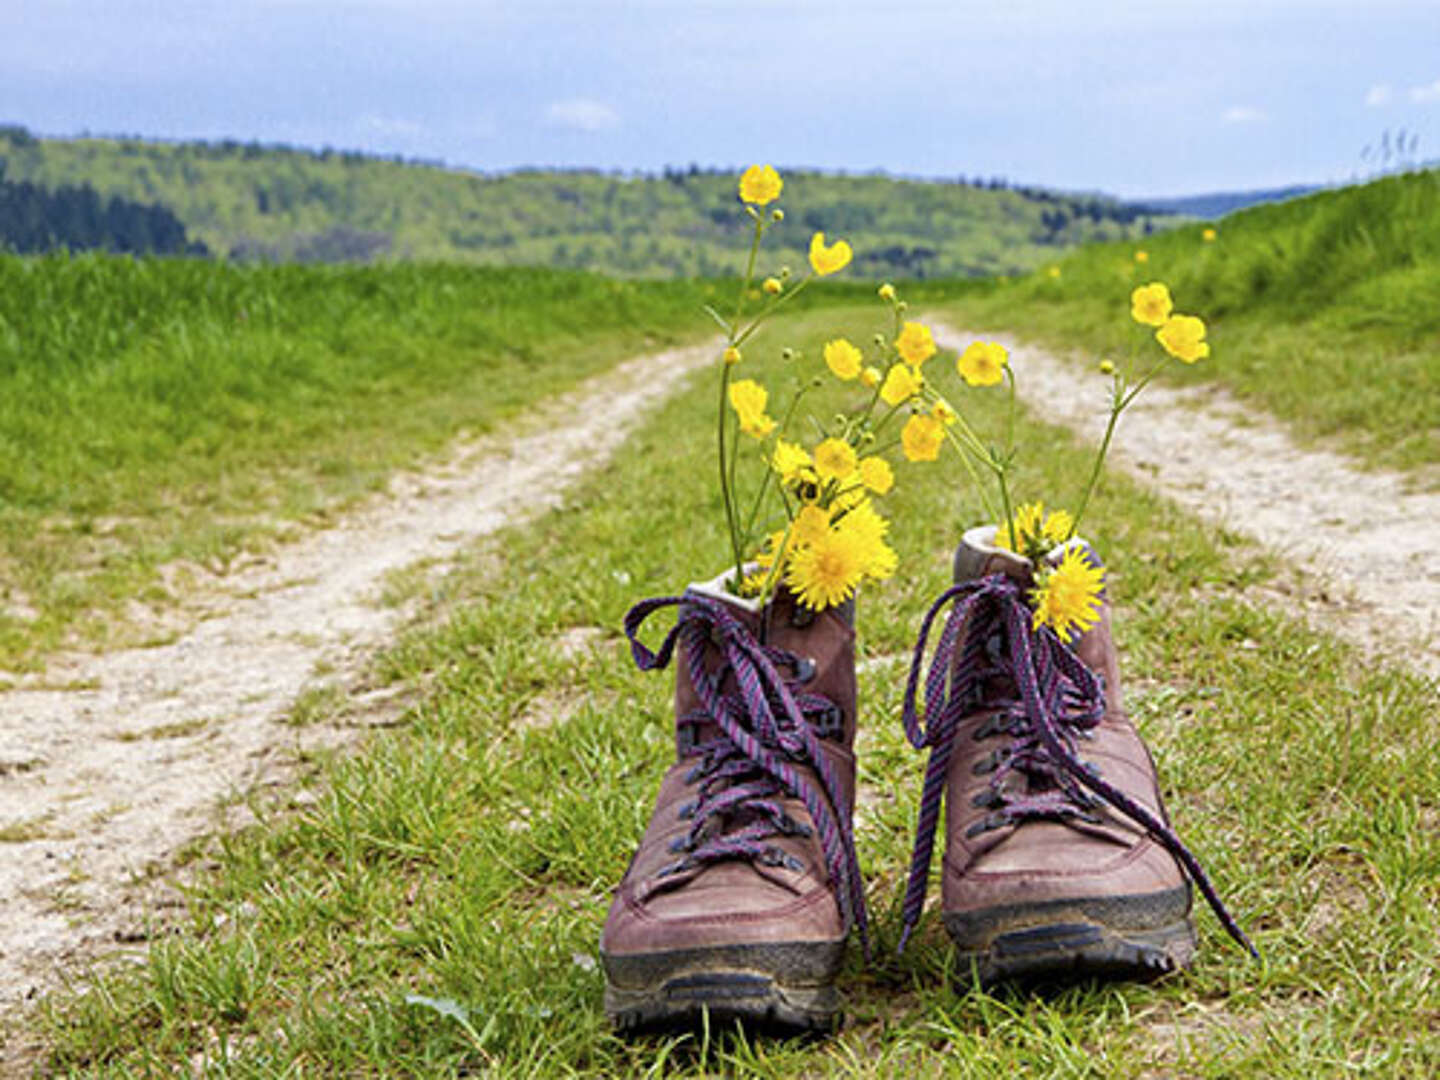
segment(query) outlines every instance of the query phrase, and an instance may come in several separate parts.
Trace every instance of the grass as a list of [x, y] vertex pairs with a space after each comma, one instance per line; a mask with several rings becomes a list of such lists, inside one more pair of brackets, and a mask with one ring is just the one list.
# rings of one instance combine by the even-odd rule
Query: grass
[[[1213, 356], [1189, 369], [1172, 364], [1166, 377], [1185, 383], [1221, 383], [1242, 398], [1286, 421], [1306, 439], [1331, 442], [1368, 465], [1440, 476], [1440, 206], [1440, 170], [1431, 170], [1243, 211], [1221, 220], [1214, 243], [1203, 242], [1201, 225], [1187, 226], [1134, 243], [1090, 245], [1058, 264], [1059, 278], [1040, 273], [1018, 282], [999, 282], [950, 309], [951, 316], [977, 329], [1011, 329], [1063, 350], [1079, 347], [1089, 356], [1125, 354], [1138, 332], [1126, 328], [1129, 293], [1138, 284], [1159, 280], [1169, 284], [1179, 310], [1200, 315], [1209, 322]], [[1133, 259], [1138, 247], [1150, 256], [1143, 266]]]
[[[861, 699], [859, 851], [878, 939], [871, 963], [853, 949], [842, 981], [850, 1022], [833, 1040], [783, 1042], [713, 1031], [626, 1043], [608, 1031], [595, 948], [611, 889], [623, 872], [671, 749], [670, 677], [636, 673], [617, 631], [628, 604], [712, 574], [723, 558], [719, 496], [707, 481], [714, 385], [703, 378], [659, 413], [558, 512], [494, 538], [433, 597], [427, 617], [380, 659], [374, 681], [413, 688], [419, 704], [354, 757], [329, 759], [302, 807], [257, 805], [257, 826], [214, 841], [217, 869], [194, 877], [190, 928], [156, 943], [139, 971], [103, 976], [91, 991], [56, 999], [43, 1018], [55, 1075], [136, 1076], [182, 1070], [220, 1076], [1040, 1075], [1073, 1077], [1426, 1076], [1440, 1071], [1440, 760], [1433, 750], [1434, 688], [1401, 671], [1372, 666], [1255, 593], [1281, 570], [1228, 534], [1203, 525], [1119, 477], [1108, 477], [1085, 529], [1110, 560], [1131, 710], [1157, 754], [1171, 814], [1266, 957], [1249, 962], [1202, 911], [1202, 948], [1194, 971], [1153, 985], [1085, 984], [1047, 995], [973, 989], [955, 970], [943, 928], [930, 916], [902, 957], [894, 951], [921, 769], [897, 722], [904, 660], [922, 607], [946, 584], [950, 549], [977, 511], [952, 468], [905, 466], [889, 504], [903, 572], [861, 598]], [[1089, 465], [1068, 434], [1020, 418], [1029, 489], [1071, 503]], [[806, 315], [785, 332], [813, 358], [836, 328], [864, 341], [875, 321], [872, 308]], [[747, 351], [747, 375], [764, 365], [760, 348]]]

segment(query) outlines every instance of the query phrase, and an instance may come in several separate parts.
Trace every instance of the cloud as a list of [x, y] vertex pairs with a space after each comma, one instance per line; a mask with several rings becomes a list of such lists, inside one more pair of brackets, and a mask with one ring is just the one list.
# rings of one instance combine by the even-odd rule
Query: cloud
[[1261, 110], [1252, 106], [1237, 105], [1226, 109], [1221, 117], [1222, 122], [1228, 125], [1248, 124], [1266, 120], [1266, 114]]
[[587, 99], [574, 99], [550, 104], [545, 111], [545, 120], [548, 126], [584, 133], [594, 133], [616, 129], [620, 123], [620, 116], [612, 107], [601, 102]]
[[1411, 102], [1418, 104], [1431, 104], [1440, 103], [1440, 78], [1427, 85], [1411, 87], [1408, 93]]
[[1365, 97], [1365, 104], [1370, 107], [1378, 107], [1388, 104], [1393, 98], [1393, 88], [1388, 84], [1377, 84], [1369, 89]]

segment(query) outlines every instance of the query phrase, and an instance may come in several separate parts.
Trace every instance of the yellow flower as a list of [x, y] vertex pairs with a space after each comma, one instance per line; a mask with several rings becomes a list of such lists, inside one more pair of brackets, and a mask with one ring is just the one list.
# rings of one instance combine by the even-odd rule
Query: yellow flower
[[791, 533], [792, 543], [799, 545], [811, 545], [819, 541], [829, 532], [830, 526], [829, 513], [816, 505], [808, 505], [801, 508], [794, 520]]
[[1158, 281], [1136, 288], [1131, 295], [1132, 308], [1131, 313], [1134, 320], [1142, 324], [1157, 327], [1162, 326], [1169, 317], [1173, 309], [1173, 301], [1166, 285]]
[[776, 426], [775, 421], [764, 412], [769, 395], [762, 386], [753, 380], [745, 379], [731, 384], [728, 395], [731, 406], [735, 409], [742, 431], [757, 438], [765, 438]]
[[1169, 354], [1186, 363], [1192, 363], [1209, 355], [1209, 346], [1204, 340], [1206, 329], [1204, 322], [1198, 317], [1183, 315], [1171, 315], [1156, 333], [1156, 337]]
[[795, 552], [790, 559], [786, 572], [786, 583], [804, 605], [814, 610], [821, 610], [844, 603], [854, 592], [864, 575], [864, 554], [860, 537], [846, 530], [830, 529], [816, 542]]
[[841, 338], [829, 342], [824, 346], [823, 357], [831, 372], [838, 378], [850, 381], [860, 375], [863, 361], [862, 352], [846, 339]]
[[941, 398], [935, 401], [931, 409], [931, 415], [947, 426], [952, 425], [958, 421], [958, 414], [945, 399]]
[[936, 346], [930, 329], [925, 325], [914, 322], [906, 322], [895, 342], [895, 346], [902, 359], [913, 367], [919, 367], [936, 352]]
[[887, 405], [898, 406], [918, 394], [923, 384], [919, 377], [906, 364], [894, 364], [887, 373], [880, 391], [880, 397]]
[[1202, 232], [1202, 240], [1207, 243], [1214, 242], [1217, 237], [1217, 232], [1215, 228], [1211, 227], [1207, 227]]
[[724, 363], [728, 365], [734, 365], [739, 363], [742, 358], [742, 354], [738, 348], [731, 346], [725, 349], [722, 355]]
[[1057, 266], [1049, 266], [1046, 272], [1048, 277], [1052, 279], [1059, 279], [1061, 276], [1061, 269]]
[[902, 449], [907, 459], [912, 462], [937, 460], [943, 439], [943, 424], [933, 416], [921, 414], [911, 416], [902, 430], [901, 437]]
[[863, 572], [868, 577], [878, 580], [891, 576], [898, 564], [898, 557], [884, 540], [890, 523], [876, 512], [869, 500], [862, 500], [839, 519], [836, 529], [851, 539], [859, 551]]
[[1115, 371], [1115, 364], [1110, 359], [1103, 359], [1098, 366], [1099, 372], [1106, 375], [1112, 375]]
[[896, 290], [892, 284], [886, 282], [881, 285], [877, 291], [879, 297], [888, 302], [894, 302], [896, 295]]
[[839, 271], [849, 264], [852, 258], [851, 246], [845, 240], [839, 240], [827, 247], [823, 232], [816, 232], [812, 238], [809, 251], [809, 261], [816, 274], [824, 277]]
[[878, 457], [866, 457], [859, 462], [858, 469], [862, 484], [877, 495], [884, 495], [892, 488], [894, 480], [893, 472], [887, 461]]
[[799, 445], [778, 439], [771, 461], [772, 468], [781, 476], [782, 480], [788, 483], [796, 479], [806, 470], [812, 467], [811, 455]]
[[1149, 262], [1149, 255], [1147, 251], [1143, 250], [1137, 250], [1134, 254], [1135, 263], [1144, 264]]
[[1069, 538], [1074, 526], [1074, 521], [1071, 515], [1064, 509], [1052, 511], [1046, 518], [1042, 526], [1042, 532], [1045, 538], [1056, 544], [1064, 543]]
[[1011, 521], [1015, 537], [1015, 547], [1011, 543], [1011, 529], [1002, 525], [997, 527], [994, 542], [995, 546], [1032, 557], [1041, 557], [1051, 548], [1068, 539], [1073, 527], [1073, 517], [1062, 509], [1046, 514], [1042, 501], [1017, 506]]
[[739, 589], [739, 595], [743, 598], [754, 598], [760, 596], [768, 576], [766, 569], [760, 569], [743, 577]]
[[968, 346], [957, 360], [957, 370], [969, 386], [992, 386], [1002, 381], [1004, 370], [1008, 363], [1008, 353], [1004, 346], [997, 343], [975, 342]]
[[815, 451], [815, 464], [816, 472], [822, 480], [842, 480], [855, 471], [857, 461], [855, 452], [848, 442], [835, 438], [828, 438], [819, 444]]
[[779, 198], [784, 183], [774, 168], [768, 165], [752, 165], [744, 172], [739, 183], [739, 195], [744, 202], [758, 206], [763, 206]]
[[762, 283], [762, 291], [767, 295], [773, 296], [777, 295], [781, 292], [783, 287], [781, 282], [778, 278], [772, 277], [767, 277]]
[[1037, 629], [1043, 625], [1049, 625], [1064, 643], [1069, 641], [1073, 630], [1086, 631], [1098, 621], [1105, 573], [1103, 568], [1092, 564], [1084, 547], [1076, 545], [1067, 549], [1061, 563], [1052, 570], [1042, 570], [1037, 575], [1037, 585], [1031, 594], [1034, 610], [1032, 626]]
[[859, 378], [861, 384], [867, 388], [872, 389], [878, 385], [881, 379], [881, 375], [878, 369], [872, 366], [866, 366], [861, 372]]

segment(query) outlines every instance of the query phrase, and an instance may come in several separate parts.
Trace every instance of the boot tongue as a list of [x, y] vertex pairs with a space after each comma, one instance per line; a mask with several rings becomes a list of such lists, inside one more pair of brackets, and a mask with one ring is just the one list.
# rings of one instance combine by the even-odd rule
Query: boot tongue
[[997, 573], [1002, 573], [1027, 589], [1033, 586], [1033, 570], [1028, 560], [995, 544], [996, 526], [988, 525], [970, 529], [963, 536], [954, 558], [954, 580], [958, 585]]

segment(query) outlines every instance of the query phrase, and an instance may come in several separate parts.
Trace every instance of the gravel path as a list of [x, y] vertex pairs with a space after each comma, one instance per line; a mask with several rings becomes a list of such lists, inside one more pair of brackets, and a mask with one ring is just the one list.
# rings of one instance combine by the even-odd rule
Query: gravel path
[[[1433, 678], [1440, 673], [1440, 494], [1407, 493], [1401, 477], [1359, 470], [1334, 453], [1299, 448], [1273, 419], [1242, 406], [1220, 388], [1175, 388], [1153, 383], [1121, 417], [1110, 460], [1187, 508], [1291, 559], [1304, 569], [1304, 593], [1285, 598], [1293, 607], [1297, 601], [1313, 622], [1374, 654], [1397, 656]], [[1109, 381], [1091, 369], [1004, 335], [984, 335], [1008, 347], [1021, 396], [1039, 415], [1099, 439], [1103, 432]], [[962, 348], [977, 336], [938, 322], [932, 324], [938, 339]]]
[[460, 549], [507, 523], [557, 506], [577, 477], [612, 454], [636, 423], [716, 351], [706, 346], [635, 359], [542, 406], [524, 425], [462, 447], [441, 465], [398, 477], [387, 492], [332, 529], [318, 532], [219, 582], [221, 611], [168, 646], [56, 659], [43, 687], [0, 694], [0, 1017], [17, 1002], [35, 997], [119, 943], [143, 943], [178, 900], [153, 879], [190, 840], [227, 823], [217, 805], [287, 772], [304, 746], [343, 741], [365, 726], [298, 728], [283, 722], [299, 694], [325, 671], [327, 682], [361, 670], [363, 658], [392, 633], [401, 613], [376, 603], [388, 574], [426, 560], [439, 572]]

